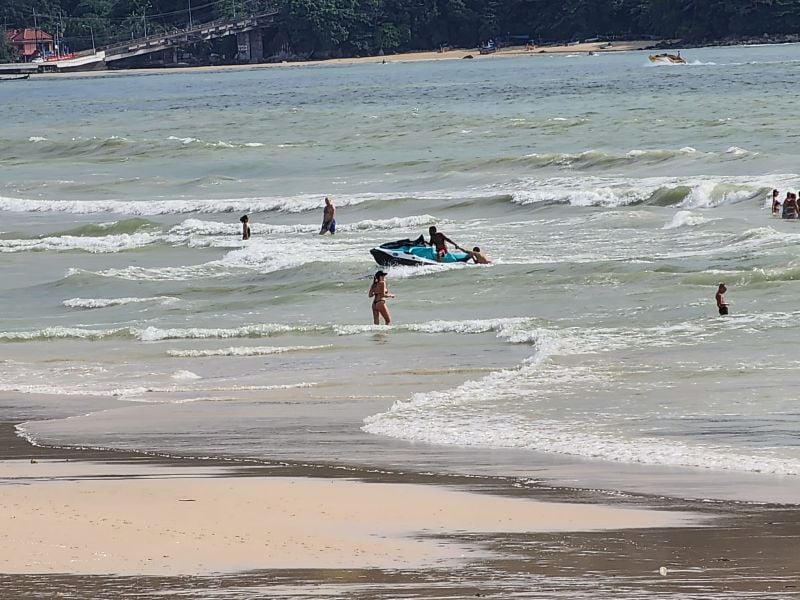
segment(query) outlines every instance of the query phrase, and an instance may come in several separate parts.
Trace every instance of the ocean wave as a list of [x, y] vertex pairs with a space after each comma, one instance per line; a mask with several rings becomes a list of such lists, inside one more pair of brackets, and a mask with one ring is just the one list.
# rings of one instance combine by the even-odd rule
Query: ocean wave
[[[100, 385], [89, 385], [82, 387], [64, 387], [46, 384], [18, 384], [4, 382], [0, 383], [0, 391], [8, 391], [29, 394], [42, 394], [64, 396], [114, 397], [133, 402], [168, 404], [180, 404], [202, 400], [219, 400], [213, 397], [189, 398], [182, 397], [178, 398], [164, 397], [163, 394], [208, 393], [231, 393], [253, 391], [268, 391], [317, 387], [317, 382], [299, 382], [291, 384], [210, 386], [195, 374], [189, 371], [176, 371], [170, 378], [183, 383], [172, 386], [150, 386], [104, 387]], [[17, 428], [24, 432], [24, 424]]]
[[232, 328], [165, 328], [150, 327], [134, 330], [134, 336], [143, 341], [155, 341], [181, 339], [216, 339], [239, 338], [252, 338], [267, 337], [289, 333], [311, 332], [319, 329], [313, 326], [270, 324], [256, 324]]
[[204, 148], [213, 149], [230, 149], [253, 148], [263, 147], [265, 145], [260, 142], [245, 142], [219, 141], [206, 141], [192, 137], [184, 137], [170, 136], [166, 139], [170, 142], [180, 142], [182, 146], [194, 145], [198, 145]]
[[178, 302], [179, 298], [168, 296], [155, 296], [153, 297], [134, 297], [112, 298], [73, 298], [64, 300], [62, 304], [66, 307], [71, 308], [89, 309], [104, 308], [112, 306], [120, 306], [129, 304], [158, 302], [156, 303], [167, 304]]
[[[420, 395], [408, 403], [393, 406], [390, 411], [366, 418], [362, 429], [368, 433], [438, 444], [476, 447], [521, 449], [622, 463], [789, 475], [800, 475], [800, 461], [771, 456], [768, 452], [742, 454], [731, 448], [706, 444], [693, 444], [665, 438], [625, 438], [589, 423], [566, 422], [549, 419], [515, 419], [511, 422], [500, 415], [491, 415], [469, 403], [468, 398], [479, 397], [487, 406], [519, 394], [508, 381], [510, 373], [496, 374], [477, 385], [465, 384], [454, 393]], [[576, 369], [566, 377], [577, 384]], [[584, 383], [597, 384], [597, 380], [588, 377]], [[490, 388], [494, 390], [488, 400], [486, 390]]]
[[81, 237], [71, 236], [49, 237], [33, 239], [0, 239], [0, 253], [11, 253], [37, 251], [69, 251], [78, 250], [91, 253], [110, 253], [130, 250], [143, 247], [161, 241], [163, 236], [150, 233], [139, 233], [135, 234], [123, 234], [100, 237]]
[[[54, 212], [77, 214], [88, 214], [107, 213], [127, 215], [148, 216], [195, 213], [234, 213], [275, 212], [296, 213], [321, 210], [324, 196], [311, 194], [290, 197], [274, 198], [171, 200], [158, 199], [136, 200], [41, 200], [5, 197], [0, 196], [0, 210], [21, 213]], [[355, 206], [375, 199], [375, 195], [361, 194], [335, 200], [338, 206]]]
[[707, 181], [693, 185], [689, 193], [679, 205], [685, 208], [712, 208], [723, 204], [727, 205], [762, 197], [765, 193], [766, 188], [761, 187], [755, 188], [748, 186], [742, 187], [734, 184], [722, 182]]
[[84, 136], [60, 137], [33, 135], [28, 137], [30, 145], [26, 147], [15, 146], [16, 150], [24, 156], [37, 157], [48, 160], [69, 159], [78, 156], [88, 159], [103, 161], [135, 156], [145, 157], [153, 154], [154, 150], [160, 153], [180, 153], [204, 151], [239, 150], [264, 147], [264, 143], [255, 141], [207, 140], [191, 137], [170, 136], [162, 139], [134, 139], [121, 135], [82, 137]]
[[173, 267], [146, 267], [130, 266], [122, 268], [111, 268], [99, 271], [93, 271], [77, 268], [67, 269], [66, 278], [90, 276], [121, 279], [131, 281], [190, 281], [195, 279], [220, 278], [231, 275], [231, 268], [215, 261], [196, 265]]
[[[684, 180], [672, 178], [657, 177], [640, 179], [597, 177], [567, 178], [529, 179], [519, 181], [511, 192], [511, 202], [522, 206], [554, 204], [565, 204], [581, 207], [597, 206], [602, 207], [616, 207], [637, 205], [676, 206], [687, 209], [698, 208], [710, 208], [763, 198], [773, 186], [773, 181], [732, 177], [722, 177], [714, 179], [689, 178]], [[775, 182], [786, 178], [777, 176]]]
[[0, 332], [0, 340], [13, 342], [24, 341], [42, 341], [62, 339], [99, 340], [114, 338], [130, 338], [135, 337], [135, 332], [130, 328], [125, 327], [121, 328], [103, 329], [90, 329], [75, 327], [65, 327], [58, 326], [29, 331], [4, 331]]
[[[412, 229], [444, 221], [433, 216], [425, 214], [391, 218], [389, 219], [363, 220], [352, 223], [344, 223], [337, 225], [337, 231], [357, 231], [407, 229]], [[236, 236], [241, 233], [241, 226], [237, 223], [231, 223], [208, 221], [197, 219], [188, 219], [171, 228], [169, 233], [188, 236], [193, 235], [217, 235]], [[252, 234], [257, 235], [268, 235], [302, 233], [315, 233], [319, 231], [319, 225], [312, 224], [275, 225], [260, 223], [254, 219], [250, 224]]]
[[187, 358], [225, 356], [238, 357], [261, 356], [291, 352], [318, 350], [332, 348], [333, 346], [329, 344], [327, 345], [305, 346], [286, 346], [282, 347], [270, 346], [252, 347], [254, 346], [232, 347], [209, 350], [167, 350], [167, 356]]
[[125, 327], [106, 329], [94, 329], [75, 327], [52, 327], [29, 331], [0, 331], [0, 341], [39, 341], [61, 339], [101, 340], [116, 338], [126, 338], [149, 342], [185, 339], [211, 339], [262, 338], [288, 334], [331, 333], [344, 336], [383, 331], [402, 333], [424, 333], [428, 334], [453, 333], [469, 335], [494, 332], [514, 343], [529, 343], [527, 331], [535, 326], [536, 320], [524, 317], [495, 319], [452, 321], [433, 321], [395, 325], [390, 328], [372, 325], [326, 324], [289, 324], [269, 323], [253, 324], [236, 327], [205, 328], [201, 327], [169, 328], [150, 326], [145, 328]]
[[[621, 166], [649, 165], [661, 163], [674, 159], [681, 159], [690, 156], [698, 159], [716, 156], [715, 153], [698, 152], [693, 148], [668, 149], [634, 149], [621, 153], [598, 150], [589, 150], [578, 153], [537, 153], [529, 154], [524, 157], [524, 162], [531, 166], [538, 167], [555, 167], [578, 170], [587, 170], [622, 167]], [[519, 163], [519, 159], [512, 159]]]
[[[529, 332], [535, 335], [535, 354], [515, 368], [498, 370], [480, 379], [468, 381], [452, 389], [415, 394], [407, 400], [396, 401], [388, 410], [365, 418], [362, 428], [367, 433], [433, 444], [530, 450], [617, 462], [796, 475], [800, 473], [800, 461], [771, 457], [768, 451], [758, 454], [743, 454], [722, 445], [697, 444], [656, 437], [631, 438], [617, 434], [612, 424], [609, 429], [602, 421], [580, 418], [570, 420], [554, 419], [546, 409], [537, 410], [537, 403], [548, 394], [559, 398], [583, 393], [586, 388], [612, 390], [617, 386], [612, 375], [592, 366], [590, 361], [560, 365], [551, 360], [560, 355], [571, 355], [650, 345], [653, 340], [662, 340], [670, 344], [685, 343], [674, 339], [693, 340], [709, 326], [699, 323], [681, 323], [664, 329], [656, 327], [646, 331], [636, 331], [633, 337], [627, 331], [539, 330]], [[749, 322], [738, 327], [752, 327], [754, 323]]]
[[159, 225], [151, 221], [140, 218], [132, 218], [122, 220], [103, 223], [94, 223], [81, 226], [67, 230], [53, 233], [48, 237], [61, 237], [65, 236], [82, 237], [100, 237], [112, 235], [131, 234], [137, 233], [149, 229], [155, 230], [160, 229]]
[[678, 211], [673, 217], [671, 221], [662, 228], [665, 229], [674, 229], [686, 227], [694, 227], [708, 222], [708, 219], [700, 215], [695, 214], [690, 211]]

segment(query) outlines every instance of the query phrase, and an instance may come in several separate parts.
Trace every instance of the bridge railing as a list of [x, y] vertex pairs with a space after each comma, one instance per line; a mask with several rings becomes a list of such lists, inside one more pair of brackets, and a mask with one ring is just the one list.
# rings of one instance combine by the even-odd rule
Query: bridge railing
[[97, 51], [103, 50], [109, 55], [120, 51], [124, 52], [134, 47], [146, 47], [151, 45], [155, 42], [169, 44], [174, 41], [179, 40], [198, 34], [202, 34], [211, 29], [228, 27], [226, 28], [244, 27], [248, 25], [257, 24], [260, 20], [277, 15], [280, 11], [276, 8], [266, 12], [229, 19], [217, 19], [182, 29], [176, 29], [161, 32], [144, 37], [119, 42], [97, 48]]

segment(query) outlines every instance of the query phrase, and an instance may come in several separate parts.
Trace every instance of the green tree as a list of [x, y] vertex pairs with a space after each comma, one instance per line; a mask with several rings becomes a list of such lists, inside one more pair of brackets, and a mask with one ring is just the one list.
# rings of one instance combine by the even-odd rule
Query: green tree
[[16, 57], [16, 53], [13, 48], [9, 43], [7, 38], [4, 32], [0, 32], [0, 63], [6, 63], [14, 61]]

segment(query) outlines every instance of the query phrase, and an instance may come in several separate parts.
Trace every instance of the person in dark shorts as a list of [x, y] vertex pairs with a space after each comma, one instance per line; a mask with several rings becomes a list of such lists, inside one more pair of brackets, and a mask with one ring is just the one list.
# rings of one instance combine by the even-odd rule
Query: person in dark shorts
[[336, 227], [335, 212], [335, 207], [332, 202], [328, 197], [325, 197], [325, 206], [323, 212], [323, 220], [320, 232], [320, 236], [327, 232], [331, 232], [331, 235], [335, 234]]
[[779, 215], [781, 210], [781, 202], [779, 196], [779, 190], [773, 188], [772, 193], [772, 199], [771, 210], [773, 215]]
[[249, 218], [246, 214], [239, 219], [242, 224], [242, 239], [247, 240], [251, 238], [251, 233], [249, 223]]
[[716, 302], [720, 316], [728, 315], [728, 304], [725, 299], [724, 295], [727, 291], [727, 287], [724, 283], [720, 283], [717, 291], [715, 296]]

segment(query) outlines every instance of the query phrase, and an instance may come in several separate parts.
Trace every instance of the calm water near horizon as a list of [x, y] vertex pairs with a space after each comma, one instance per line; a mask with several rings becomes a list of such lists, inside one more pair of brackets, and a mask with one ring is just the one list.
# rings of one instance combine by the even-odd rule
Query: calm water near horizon
[[[769, 191], [799, 188], [797, 84], [800, 45], [685, 50], [689, 66], [650, 65], [644, 52], [352, 65], [41, 79], [2, 84], [0, 97], [0, 420], [32, 419], [21, 430], [42, 443], [519, 477], [570, 485], [688, 496], [800, 503], [799, 223], [772, 218], [765, 205]], [[393, 327], [372, 327], [368, 286], [376, 268], [368, 249], [386, 241], [419, 235], [434, 224], [463, 246], [481, 245], [493, 265], [388, 269]], [[325, 194], [337, 204], [339, 229], [334, 237], [318, 235]], [[731, 316], [718, 318], [713, 295], [720, 280], [728, 283]], [[253, 239], [240, 241], [239, 215], [250, 214]]]

